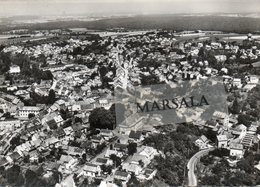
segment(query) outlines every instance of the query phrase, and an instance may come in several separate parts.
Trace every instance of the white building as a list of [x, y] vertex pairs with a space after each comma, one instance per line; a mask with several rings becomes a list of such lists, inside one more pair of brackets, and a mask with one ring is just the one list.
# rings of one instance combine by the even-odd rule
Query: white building
[[99, 165], [91, 164], [92, 163], [88, 163], [86, 164], [85, 165], [85, 166], [83, 170], [83, 174], [86, 176], [93, 177], [100, 176], [101, 172], [101, 169]]
[[15, 119], [9, 119], [5, 120], [0, 120], [0, 130], [14, 130], [15, 128], [19, 128], [21, 124], [20, 121], [21, 120]]
[[227, 56], [225, 55], [216, 55], [215, 57], [217, 61], [217, 62], [221, 62], [222, 63], [226, 61], [227, 60]]
[[241, 144], [236, 143], [232, 143], [230, 146], [230, 156], [235, 156], [239, 158], [242, 158], [244, 153], [243, 149], [243, 145]]
[[258, 84], [259, 80], [257, 76], [252, 75], [250, 76], [249, 77], [248, 84]]
[[233, 83], [232, 83], [234, 87], [241, 88], [242, 88], [242, 86], [241, 79], [239, 78], [234, 78], [233, 81]]
[[14, 65], [10, 67], [9, 73], [12, 74], [19, 74], [20, 72], [20, 67], [16, 65]]
[[227, 142], [228, 140], [226, 135], [218, 135], [217, 138], [218, 144], [218, 148], [226, 148], [227, 146]]
[[24, 118], [28, 118], [28, 115], [31, 113], [35, 115], [39, 114], [40, 110], [40, 108], [35, 106], [25, 106], [20, 109], [19, 110], [19, 117]]

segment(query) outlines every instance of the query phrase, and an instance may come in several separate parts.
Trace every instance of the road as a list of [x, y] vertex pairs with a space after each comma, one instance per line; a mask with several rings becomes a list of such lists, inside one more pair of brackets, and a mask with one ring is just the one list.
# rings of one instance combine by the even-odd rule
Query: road
[[196, 153], [189, 161], [187, 165], [188, 173], [188, 186], [194, 187], [192, 186], [197, 186], [197, 179], [195, 174], [194, 171], [196, 167], [196, 165], [199, 159], [203, 156], [207, 155], [209, 151], [213, 150], [215, 148], [211, 148], [203, 150], [202, 150]]

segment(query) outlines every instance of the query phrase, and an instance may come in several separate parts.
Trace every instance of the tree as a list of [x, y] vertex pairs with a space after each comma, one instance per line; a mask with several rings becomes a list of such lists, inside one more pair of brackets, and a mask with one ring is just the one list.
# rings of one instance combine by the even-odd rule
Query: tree
[[224, 148], [218, 148], [220, 149], [215, 149], [209, 152], [209, 155], [218, 156], [218, 157], [229, 156], [230, 151], [228, 149]]
[[83, 122], [81, 118], [77, 117], [75, 117], [75, 121], [74, 119], [75, 123], [82, 123]]
[[14, 146], [16, 146], [20, 145], [20, 136], [18, 135], [16, 136], [15, 136], [10, 140], [10, 144]]
[[254, 167], [252, 167], [247, 159], [242, 159], [237, 163], [237, 167], [242, 170], [243, 170], [248, 173], [252, 173], [253, 169], [252, 168]]
[[117, 167], [121, 165], [121, 158], [115, 155], [116, 154], [112, 154], [111, 153], [110, 158], [113, 162], [116, 168]]
[[104, 76], [108, 73], [108, 69], [104, 66], [102, 66], [99, 70], [101, 78], [106, 77]]
[[109, 176], [111, 174], [112, 170], [112, 166], [110, 165], [107, 166], [103, 164], [102, 166], [101, 164], [101, 169], [103, 172], [108, 174]]
[[49, 92], [48, 99], [48, 104], [53, 104], [56, 100], [56, 96], [55, 91], [51, 89]]
[[14, 186], [23, 186], [23, 185], [25, 181], [25, 180], [21, 172], [20, 172], [17, 178], [16, 185]]
[[29, 169], [28, 168], [25, 174], [25, 186], [28, 187], [33, 187], [37, 186], [38, 187], [42, 187], [46, 186], [45, 181], [44, 181], [38, 177], [36, 173], [33, 171]]
[[97, 108], [92, 111], [89, 117], [90, 127], [92, 128], [109, 129], [113, 130], [115, 128], [116, 124], [116, 122], [115, 117], [111, 111], [107, 110], [102, 107], [103, 108]]
[[208, 175], [204, 176], [201, 180], [201, 185], [207, 185], [220, 186], [220, 181], [219, 177], [215, 176], [217, 175], [213, 175], [211, 176]]
[[237, 98], [235, 98], [235, 101], [234, 99], [233, 104], [231, 108], [231, 112], [234, 114], [239, 114], [241, 110], [241, 105], [239, 103]]
[[251, 117], [249, 115], [245, 114], [239, 114], [237, 119], [239, 124], [243, 124], [248, 127], [251, 125]]
[[85, 178], [81, 184], [80, 183], [79, 187], [84, 187], [89, 186], [89, 179], [87, 178]]
[[155, 76], [157, 75], [151, 74], [147, 76], [145, 76], [141, 74], [141, 84], [145, 86], [146, 85], [159, 84], [160, 82], [159, 77]]
[[21, 171], [20, 166], [17, 165], [13, 165], [13, 166], [7, 169], [6, 172], [6, 178], [8, 182], [8, 183], [12, 184], [16, 182], [17, 178], [18, 175], [19, 177], [20, 171]]
[[128, 151], [128, 154], [131, 155], [132, 155], [137, 152], [137, 143], [132, 142], [130, 143], [129, 143], [127, 147]]
[[60, 113], [62, 118], [65, 120], [66, 120], [71, 117], [70, 113], [67, 107], [64, 111], [64, 109], [60, 109]]
[[127, 183], [127, 186], [130, 187], [135, 187], [140, 186], [140, 183], [134, 173], [131, 173], [131, 177]]
[[26, 156], [25, 155], [23, 160], [25, 163], [29, 163], [30, 159], [29, 161], [30, 157], [31, 156], [27, 155]]
[[33, 113], [29, 113], [28, 116], [29, 120], [30, 119], [35, 117], [35, 114]]

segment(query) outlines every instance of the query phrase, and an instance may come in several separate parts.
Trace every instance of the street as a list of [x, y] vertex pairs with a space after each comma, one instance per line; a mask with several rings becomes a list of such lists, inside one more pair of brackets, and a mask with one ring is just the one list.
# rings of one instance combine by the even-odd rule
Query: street
[[189, 161], [187, 165], [188, 173], [188, 186], [192, 186], [191, 187], [199, 185], [197, 183], [197, 179], [195, 174], [194, 171], [196, 167], [196, 165], [199, 159], [204, 156], [208, 154], [208, 152], [214, 149], [215, 148], [208, 148], [210, 149], [202, 150], [200, 151], [195, 154]]

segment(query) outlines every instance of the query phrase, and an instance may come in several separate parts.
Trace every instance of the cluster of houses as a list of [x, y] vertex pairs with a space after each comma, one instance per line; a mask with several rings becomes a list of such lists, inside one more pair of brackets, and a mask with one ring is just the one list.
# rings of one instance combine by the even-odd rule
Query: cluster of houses
[[[85, 164], [81, 171], [78, 175], [78, 177], [92, 177], [101, 179], [101, 185], [105, 185], [114, 184], [116, 180], [120, 180], [125, 185], [132, 176], [130, 175], [134, 173], [138, 180], [143, 181], [152, 179], [156, 175], [156, 170], [152, 169], [148, 167], [152, 160], [155, 156], [161, 154], [157, 150], [152, 147], [147, 146], [143, 146], [140, 142], [141, 138], [141, 132], [130, 131], [132, 132], [127, 136], [128, 141], [121, 143], [116, 142], [111, 144], [105, 151], [104, 154], [101, 154], [91, 161]], [[128, 151], [128, 147], [129, 143], [136, 143], [138, 144], [136, 152], [133, 155], [129, 155]], [[120, 166], [116, 166], [116, 164], [111, 155], [118, 158], [122, 162]], [[104, 170], [104, 166], [113, 168], [110, 173]], [[111, 132], [108, 134], [109, 131], [103, 131], [102, 134], [112, 136]]]
[[203, 124], [199, 123], [196, 125], [202, 125], [207, 128], [209, 128], [216, 132], [217, 136], [216, 138], [216, 142], [211, 142], [207, 137], [203, 135], [198, 139], [194, 142], [201, 150], [209, 148], [214, 146], [214, 145], [219, 148], [225, 148], [229, 150], [230, 150], [230, 156], [236, 157], [238, 159], [242, 159], [246, 149], [250, 148], [253, 144], [258, 142], [259, 140], [256, 133], [257, 131], [257, 127], [259, 126], [258, 122], [252, 123], [249, 128], [242, 124], [238, 124], [238, 121], [231, 115], [222, 112], [218, 112], [216, 111], [213, 115], [213, 119]]

